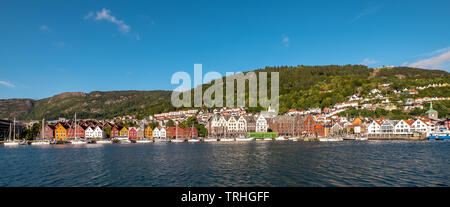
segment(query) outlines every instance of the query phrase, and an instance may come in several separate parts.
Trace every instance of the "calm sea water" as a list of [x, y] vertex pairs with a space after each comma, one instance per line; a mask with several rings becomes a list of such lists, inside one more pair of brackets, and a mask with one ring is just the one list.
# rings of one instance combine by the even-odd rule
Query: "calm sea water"
[[117, 144], [74, 146], [69, 145], [41, 146], [21, 146], [13, 148], [0, 147], [0, 186], [450, 186], [450, 142], [358, 141], [349, 141], [330, 143], [285, 141], [281, 142], [220, 143], [163, 143], [116, 145]]

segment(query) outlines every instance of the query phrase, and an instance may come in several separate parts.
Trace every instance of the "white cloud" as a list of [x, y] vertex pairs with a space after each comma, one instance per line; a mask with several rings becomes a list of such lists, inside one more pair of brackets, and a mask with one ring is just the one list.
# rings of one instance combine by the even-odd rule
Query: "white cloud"
[[86, 19], [90, 19], [94, 18], [96, 21], [100, 21], [104, 20], [115, 24], [118, 26], [119, 31], [125, 34], [129, 33], [131, 28], [130, 26], [124, 23], [124, 21], [120, 20], [119, 20], [114, 16], [111, 15], [111, 11], [107, 9], [103, 8], [101, 11], [97, 11], [95, 15], [94, 12], [90, 12], [83, 18]]
[[437, 69], [448, 69], [447, 67], [449, 66], [450, 60], [450, 52], [447, 47], [443, 49], [439, 50], [438, 50], [431, 53], [432, 54], [441, 53], [443, 53], [436, 56], [418, 61], [413, 63], [409, 64], [410, 67], [420, 68]]
[[365, 16], [366, 16], [376, 13], [381, 7], [381, 5], [376, 5], [378, 6], [373, 6], [366, 8], [356, 15], [353, 21], [356, 21]]
[[378, 62], [378, 61], [372, 59], [366, 58], [359, 64], [363, 65], [367, 65], [366, 66], [372, 65]]
[[290, 38], [284, 35], [282, 35], [282, 43], [287, 47], [289, 47], [290, 42]]
[[51, 32], [51, 29], [46, 25], [41, 25], [40, 27], [40, 31], [49, 32]]
[[13, 84], [6, 81], [0, 81], [0, 85], [2, 85], [10, 88], [14, 88], [17, 87]]

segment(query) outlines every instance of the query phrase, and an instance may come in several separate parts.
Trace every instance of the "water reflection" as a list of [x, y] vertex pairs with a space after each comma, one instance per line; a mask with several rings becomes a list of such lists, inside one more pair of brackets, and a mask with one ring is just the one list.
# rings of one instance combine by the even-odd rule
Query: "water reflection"
[[205, 143], [162, 143], [120, 145], [116, 144], [59, 145], [0, 147], [0, 186], [450, 186], [450, 162], [447, 156], [450, 151], [450, 142], [411, 142], [389, 141], [346, 141], [329, 143], [309, 142], [259, 142], [239, 143], [235, 142], [225, 143], [221, 142]]

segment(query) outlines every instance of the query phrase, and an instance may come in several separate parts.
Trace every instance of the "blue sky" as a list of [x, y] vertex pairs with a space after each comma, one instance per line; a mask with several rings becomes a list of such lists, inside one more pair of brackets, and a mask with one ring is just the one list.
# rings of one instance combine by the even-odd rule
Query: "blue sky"
[[27, 1], [2, 1], [0, 8], [0, 98], [29, 98], [38, 99], [69, 91], [150, 90], [160, 89], [171, 90], [178, 86], [169, 84], [172, 74], [178, 71], [193, 73], [193, 64], [203, 63], [203, 72], [216, 71], [221, 73], [251, 70], [267, 66], [288, 65], [364, 64], [373, 67], [385, 65], [406, 65], [424, 68], [436, 68], [450, 71], [450, 1], [408, 1], [404, 0], [368, 1], [333, 0], [325, 1], [258, 1], [254, 0], [232, 1], [207, 0], [173, 1], [74, 1]]

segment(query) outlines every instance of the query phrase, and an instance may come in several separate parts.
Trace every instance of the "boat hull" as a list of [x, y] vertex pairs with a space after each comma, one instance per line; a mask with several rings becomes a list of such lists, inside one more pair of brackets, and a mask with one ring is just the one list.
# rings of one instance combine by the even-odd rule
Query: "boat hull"
[[236, 141], [254, 141], [257, 139], [253, 138], [236, 138]]

